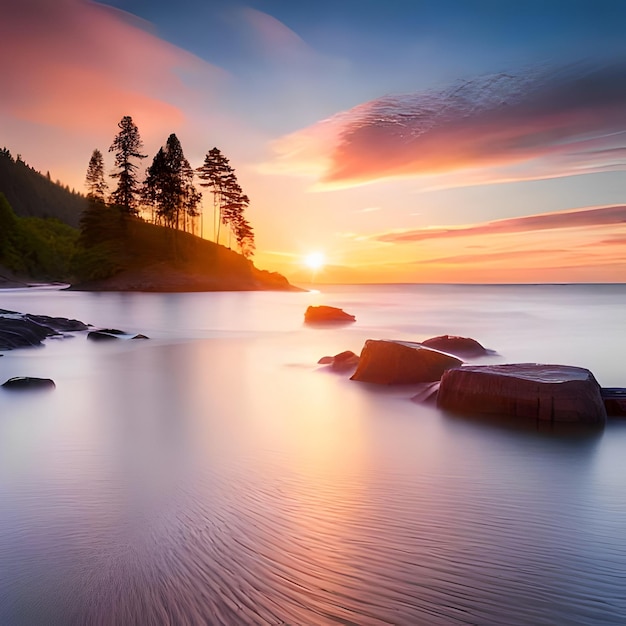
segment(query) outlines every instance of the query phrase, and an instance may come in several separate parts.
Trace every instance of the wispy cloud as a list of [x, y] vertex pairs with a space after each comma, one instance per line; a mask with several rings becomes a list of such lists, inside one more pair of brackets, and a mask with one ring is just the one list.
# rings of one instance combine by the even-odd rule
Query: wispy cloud
[[432, 258], [421, 259], [418, 261], [412, 261], [411, 264], [421, 266], [430, 264], [460, 266], [470, 263], [475, 264], [489, 262], [505, 263], [509, 264], [513, 262], [524, 261], [527, 263], [531, 258], [534, 260], [538, 257], [543, 259], [548, 258], [552, 258], [556, 255], [561, 255], [567, 252], [567, 250], [555, 248], [557, 249], [531, 250], [526, 249], [492, 252], [487, 252], [441, 256]]
[[468, 172], [475, 181], [487, 180], [480, 172], [491, 169], [488, 180], [513, 180], [566, 175], [615, 169], [626, 165], [626, 62], [603, 66], [578, 64], [558, 69], [536, 69], [514, 74], [499, 74], [454, 84], [446, 89], [380, 98], [363, 104], [282, 139], [275, 144], [277, 162], [284, 170], [317, 175], [320, 182], [330, 186], [349, 186], [392, 177], [433, 176], [454, 172]]
[[356, 213], [369, 213], [381, 211], [381, 207], [366, 207], [364, 208], [355, 210]]
[[618, 206], [598, 207], [541, 214], [492, 221], [484, 223], [460, 226], [451, 228], [447, 227], [424, 228], [390, 232], [376, 235], [372, 238], [378, 241], [392, 243], [404, 243], [444, 238], [519, 233], [543, 230], [576, 228], [622, 224], [626, 224], [626, 205], [616, 205]]

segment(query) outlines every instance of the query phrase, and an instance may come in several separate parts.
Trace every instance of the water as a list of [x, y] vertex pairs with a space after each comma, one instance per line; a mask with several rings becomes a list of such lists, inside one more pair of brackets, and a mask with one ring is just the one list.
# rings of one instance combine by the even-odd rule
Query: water
[[[411, 401], [414, 387], [384, 388], [353, 382], [316, 365], [319, 357], [349, 349], [358, 352], [366, 338], [422, 339], [444, 333], [472, 336], [499, 353], [480, 362], [548, 362], [589, 367], [603, 386], [626, 386], [624, 370], [626, 291], [625, 285], [567, 286], [371, 286], [323, 288], [320, 293], [106, 294], [24, 290], [0, 292], [0, 308], [67, 317], [149, 335], [151, 340], [93, 344], [80, 334], [71, 339], [47, 340], [45, 348], [13, 351], [0, 358], [0, 381], [15, 375], [53, 377], [55, 391], [20, 394], [0, 390], [0, 625], [74, 624], [498, 624], [624, 624], [626, 618], [626, 421], [612, 420], [601, 433], [554, 434], [518, 422], [503, 424], [453, 416]], [[301, 323], [308, 304], [338, 305], [357, 316], [357, 324], [335, 328], [307, 328]]]

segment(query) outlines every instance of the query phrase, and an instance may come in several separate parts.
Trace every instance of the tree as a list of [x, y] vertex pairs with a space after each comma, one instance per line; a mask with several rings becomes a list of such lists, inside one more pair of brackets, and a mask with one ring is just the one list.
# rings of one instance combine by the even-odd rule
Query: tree
[[161, 209], [162, 203], [161, 196], [163, 192], [163, 188], [166, 168], [165, 161], [165, 153], [163, 148], [161, 147], [153, 159], [152, 164], [147, 168], [146, 175], [142, 190], [142, 198], [143, 202], [152, 208], [152, 223], [160, 223], [163, 212]]
[[[86, 175], [86, 184], [88, 191], [88, 198], [101, 202], [105, 202], [105, 197], [108, 187], [104, 177], [104, 165], [102, 152], [95, 148], [90, 159]], [[48, 172], [48, 179], [50, 177]]]
[[241, 215], [234, 226], [234, 230], [237, 243], [239, 245], [241, 253], [244, 257], [249, 258], [253, 256], [255, 248], [254, 233], [252, 228], [246, 218]]
[[233, 171], [229, 175], [224, 178], [223, 183], [221, 210], [222, 223], [229, 228], [229, 233], [234, 234], [237, 238], [237, 226], [242, 222], [244, 210], [249, 204], [249, 200], [248, 196], [244, 194]]
[[3, 259], [7, 250], [10, 236], [15, 229], [17, 222], [17, 218], [11, 206], [2, 192], [0, 192], [0, 259]]
[[193, 169], [186, 160], [182, 172], [183, 179], [185, 182], [183, 188], [182, 207], [185, 218], [185, 223], [184, 230], [187, 230], [187, 218], [189, 218], [191, 225], [195, 224], [195, 218], [200, 215], [198, 208], [202, 199], [202, 194], [194, 187], [193, 180], [195, 173]]
[[202, 195], [193, 186], [194, 172], [184, 155], [180, 142], [175, 134], [171, 134], [168, 139], [164, 148], [160, 148], [148, 170], [142, 193], [143, 200], [151, 206], [156, 213], [156, 221], [161, 221], [170, 227], [187, 230], [188, 219], [198, 216], [197, 207]]
[[142, 159], [147, 157], [139, 152], [144, 148], [138, 130], [130, 116], [124, 116], [118, 124], [120, 130], [109, 149], [109, 152], [115, 152], [115, 166], [119, 169], [111, 175], [118, 180], [118, 185], [111, 197], [112, 202], [120, 206], [124, 214], [134, 216], [137, 212], [136, 207], [139, 190], [137, 178], [137, 166], [131, 159]]
[[213, 194], [214, 218], [214, 235], [215, 241], [219, 243], [220, 227], [222, 220], [222, 215], [223, 193], [226, 180], [233, 172], [228, 160], [216, 146], [206, 154], [204, 163], [198, 170], [200, 179], [207, 182], [200, 182], [201, 186], [210, 188]]

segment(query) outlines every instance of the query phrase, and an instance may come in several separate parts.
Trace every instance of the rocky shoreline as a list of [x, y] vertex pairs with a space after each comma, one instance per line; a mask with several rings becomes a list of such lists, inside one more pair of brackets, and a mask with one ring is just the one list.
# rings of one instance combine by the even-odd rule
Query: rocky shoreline
[[[420, 385], [421, 389], [412, 399], [419, 402], [435, 402], [441, 410], [468, 415], [493, 415], [499, 419], [528, 418], [552, 424], [577, 424], [592, 427], [602, 427], [609, 416], [626, 416], [626, 388], [602, 389], [590, 371], [585, 368], [556, 364], [518, 363], [477, 365], [465, 360], [497, 354], [472, 338], [443, 335], [418, 342], [371, 339], [366, 341], [359, 356], [349, 350], [320, 358], [319, 364], [328, 366], [333, 371], [351, 374], [351, 380], [375, 385]], [[87, 338], [93, 341], [139, 339], [147, 339], [146, 335], [127, 333], [121, 330], [106, 328], [95, 329], [90, 325], [75, 319], [20, 313], [0, 308], [0, 352], [41, 345], [48, 337], [62, 337], [70, 333], [87, 331]], [[53, 380], [15, 377], [2, 384], [9, 389], [55, 388]], [[314, 321], [322, 320], [337, 323], [357, 321], [355, 317], [333, 307], [321, 307], [322, 311], [313, 311]], [[304, 321], [311, 323], [311, 306]]]
[[[334, 371], [352, 373], [350, 380], [377, 385], [420, 385], [421, 389], [412, 399], [418, 402], [435, 402], [441, 410], [468, 415], [496, 416], [500, 418], [527, 418], [552, 424], [577, 424], [592, 427], [602, 427], [609, 416], [626, 417], [626, 389], [618, 388], [606, 389], [601, 387], [591, 372], [585, 368], [556, 364], [518, 363], [481, 365], [470, 364], [466, 360], [498, 354], [472, 338], [447, 335], [416, 341], [367, 339], [359, 356], [350, 351], [322, 357], [317, 364], [329, 366]], [[319, 307], [326, 318], [336, 322], [355, 317], [335, 307]], [[310, 318], [312, 306], [304, 316]]]

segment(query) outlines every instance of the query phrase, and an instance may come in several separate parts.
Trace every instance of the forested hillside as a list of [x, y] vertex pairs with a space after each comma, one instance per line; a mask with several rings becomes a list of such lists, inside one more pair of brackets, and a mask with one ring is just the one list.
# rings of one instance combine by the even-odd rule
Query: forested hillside
[[50, 180], [47, 175], [43, 175], [32, 168], [18, 156], [14, 158], [8, 150], [0, 148], [0, 193], [3, 193], [16, 215], [22, 217], [56, 218], [74, 227], [78, 227], [81, 214], [88, 204], [85, 196]]
[[[112, 176], [118, 185], [109, 195], [102, 153], [94, 149], [87, 170], [87, 196], [71, 191], [31, 168], [18, 156], [14, 158], [6, 148], [0, 151], [0, 282], [10, 280], [71, 282], [76, 288], [93, 290], [192, 291], [221, 290], [294, 289], [282, 275], [257, 269], [251, 261], [255, 246], [253, 229], [244, 214], [250, 200], [239, 185], [233, 168], [217, 148], [210, 149], [202, 167], [193, 170], [185, 157], [176, 135], [171, 134], [146, 172], [145, 180], [141, 182], [136, 161], [144, 157], [138, 131], [131, 118], [126, 115], [118, 125], [120, 130], [111, 147], [115, 155], [116, 168]], [[208, 188], [213, 196], [213, 217], [217, 242], [212, 242], [195, 235], [201, 214], [198, 209], [201, 195], [192, 182], [197, 173], [201, 187]], [[226, 231], [229, 247], [219, 244], [220, 226]], [[231, 241], [240, 251], [230, 249]]]

